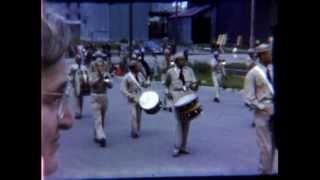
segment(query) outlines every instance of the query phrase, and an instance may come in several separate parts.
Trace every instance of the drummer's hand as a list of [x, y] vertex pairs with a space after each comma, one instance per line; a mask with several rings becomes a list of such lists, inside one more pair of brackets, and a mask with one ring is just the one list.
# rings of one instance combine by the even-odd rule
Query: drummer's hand
[[271, 107], [267, 107], [262, 110], [266, 112], [269, 114], [273, 114], [273, 108]]
[[173, 98], [172, 94], [170, 93], [168, 93], [165, 95], [169, 98], [168, 99], [172, 100]]

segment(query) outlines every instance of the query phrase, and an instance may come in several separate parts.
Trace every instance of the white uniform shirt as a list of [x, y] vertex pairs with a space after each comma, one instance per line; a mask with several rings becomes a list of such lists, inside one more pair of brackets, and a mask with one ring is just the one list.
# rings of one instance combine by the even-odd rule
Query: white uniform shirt
[[[274, 108], [273, 107], [273, 100], [272, 100], [274, 92], [272, 84], [268, 81], [266, 73], [267, 73], [267, 70], [265, 66], [259, 63], [257, 65], [248, 72], [245, 78], [244, 89], [243, 93], [244, 99], [248, 104], [260, 110], [262, 110], [268, 107]], [[271, 70], [271, 78], [272, 76], [273, 72]]]

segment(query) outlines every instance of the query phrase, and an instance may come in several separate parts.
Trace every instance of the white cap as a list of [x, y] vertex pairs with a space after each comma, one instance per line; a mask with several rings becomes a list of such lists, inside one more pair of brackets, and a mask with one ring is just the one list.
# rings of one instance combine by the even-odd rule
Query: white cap
[[185, 58], [183, 53], [181, 52], [179, 52], [175, 54], [174, 57], [175, 60], [180, 59], [184, 59]]
[[137, 57], [137, 56], [134, 52], [132, 55], [133, 60], [134, 59], [138, 58]]
[[264, 44], [260, 44], [260, 45], [256, 47], [256, 52], [259, 53], [270, 51], [271, 51], [271, 46], [267, 44], [263, 43]]

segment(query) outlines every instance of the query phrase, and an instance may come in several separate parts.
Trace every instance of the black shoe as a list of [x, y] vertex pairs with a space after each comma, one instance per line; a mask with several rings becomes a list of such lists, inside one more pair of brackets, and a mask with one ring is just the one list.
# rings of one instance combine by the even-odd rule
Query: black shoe
[[76, 119], [81, 119], [82, 115], [79, 113], [78, 112], [75, 116]]
[[179, 157], [181, 153], [180, 150], [176, 149], [174, 149], [172, 156], [175, 157]]
[[220, 103], [220, 100], [218, 98], [214, 98], [214, 100], [213, 101], [217, 103]]
[[163, 107], [163, 110], [166, 111], [167, 109], [167, 107]]
[[167, 109], [169, 109], [169, 112], [172, 112], [172, 108], [171, 107]]
[[190, 154], [190, 152], [186, 150], [180, 150], [180, 153], [183, 154]]
[[139, 138], [139, 135], [136, 133], [132, 133], [131, 136], [134, 140], [135, 139]]
[[253, 128], [256, 126], [254, 122], [251, 124], [252, 129]]
[[100, 147], [106, 147], [106, 139], [102, 139], [100, 140], [99, 141]]

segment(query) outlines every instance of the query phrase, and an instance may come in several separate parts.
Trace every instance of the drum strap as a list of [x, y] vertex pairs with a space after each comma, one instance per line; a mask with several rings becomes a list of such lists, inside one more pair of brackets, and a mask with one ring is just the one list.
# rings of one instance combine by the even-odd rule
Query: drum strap
[[135, 77], [131, 71], [129, 74], [129, 75], [136, 85], [141, 89], [142, 89], [141, 85], [140, 84]]

